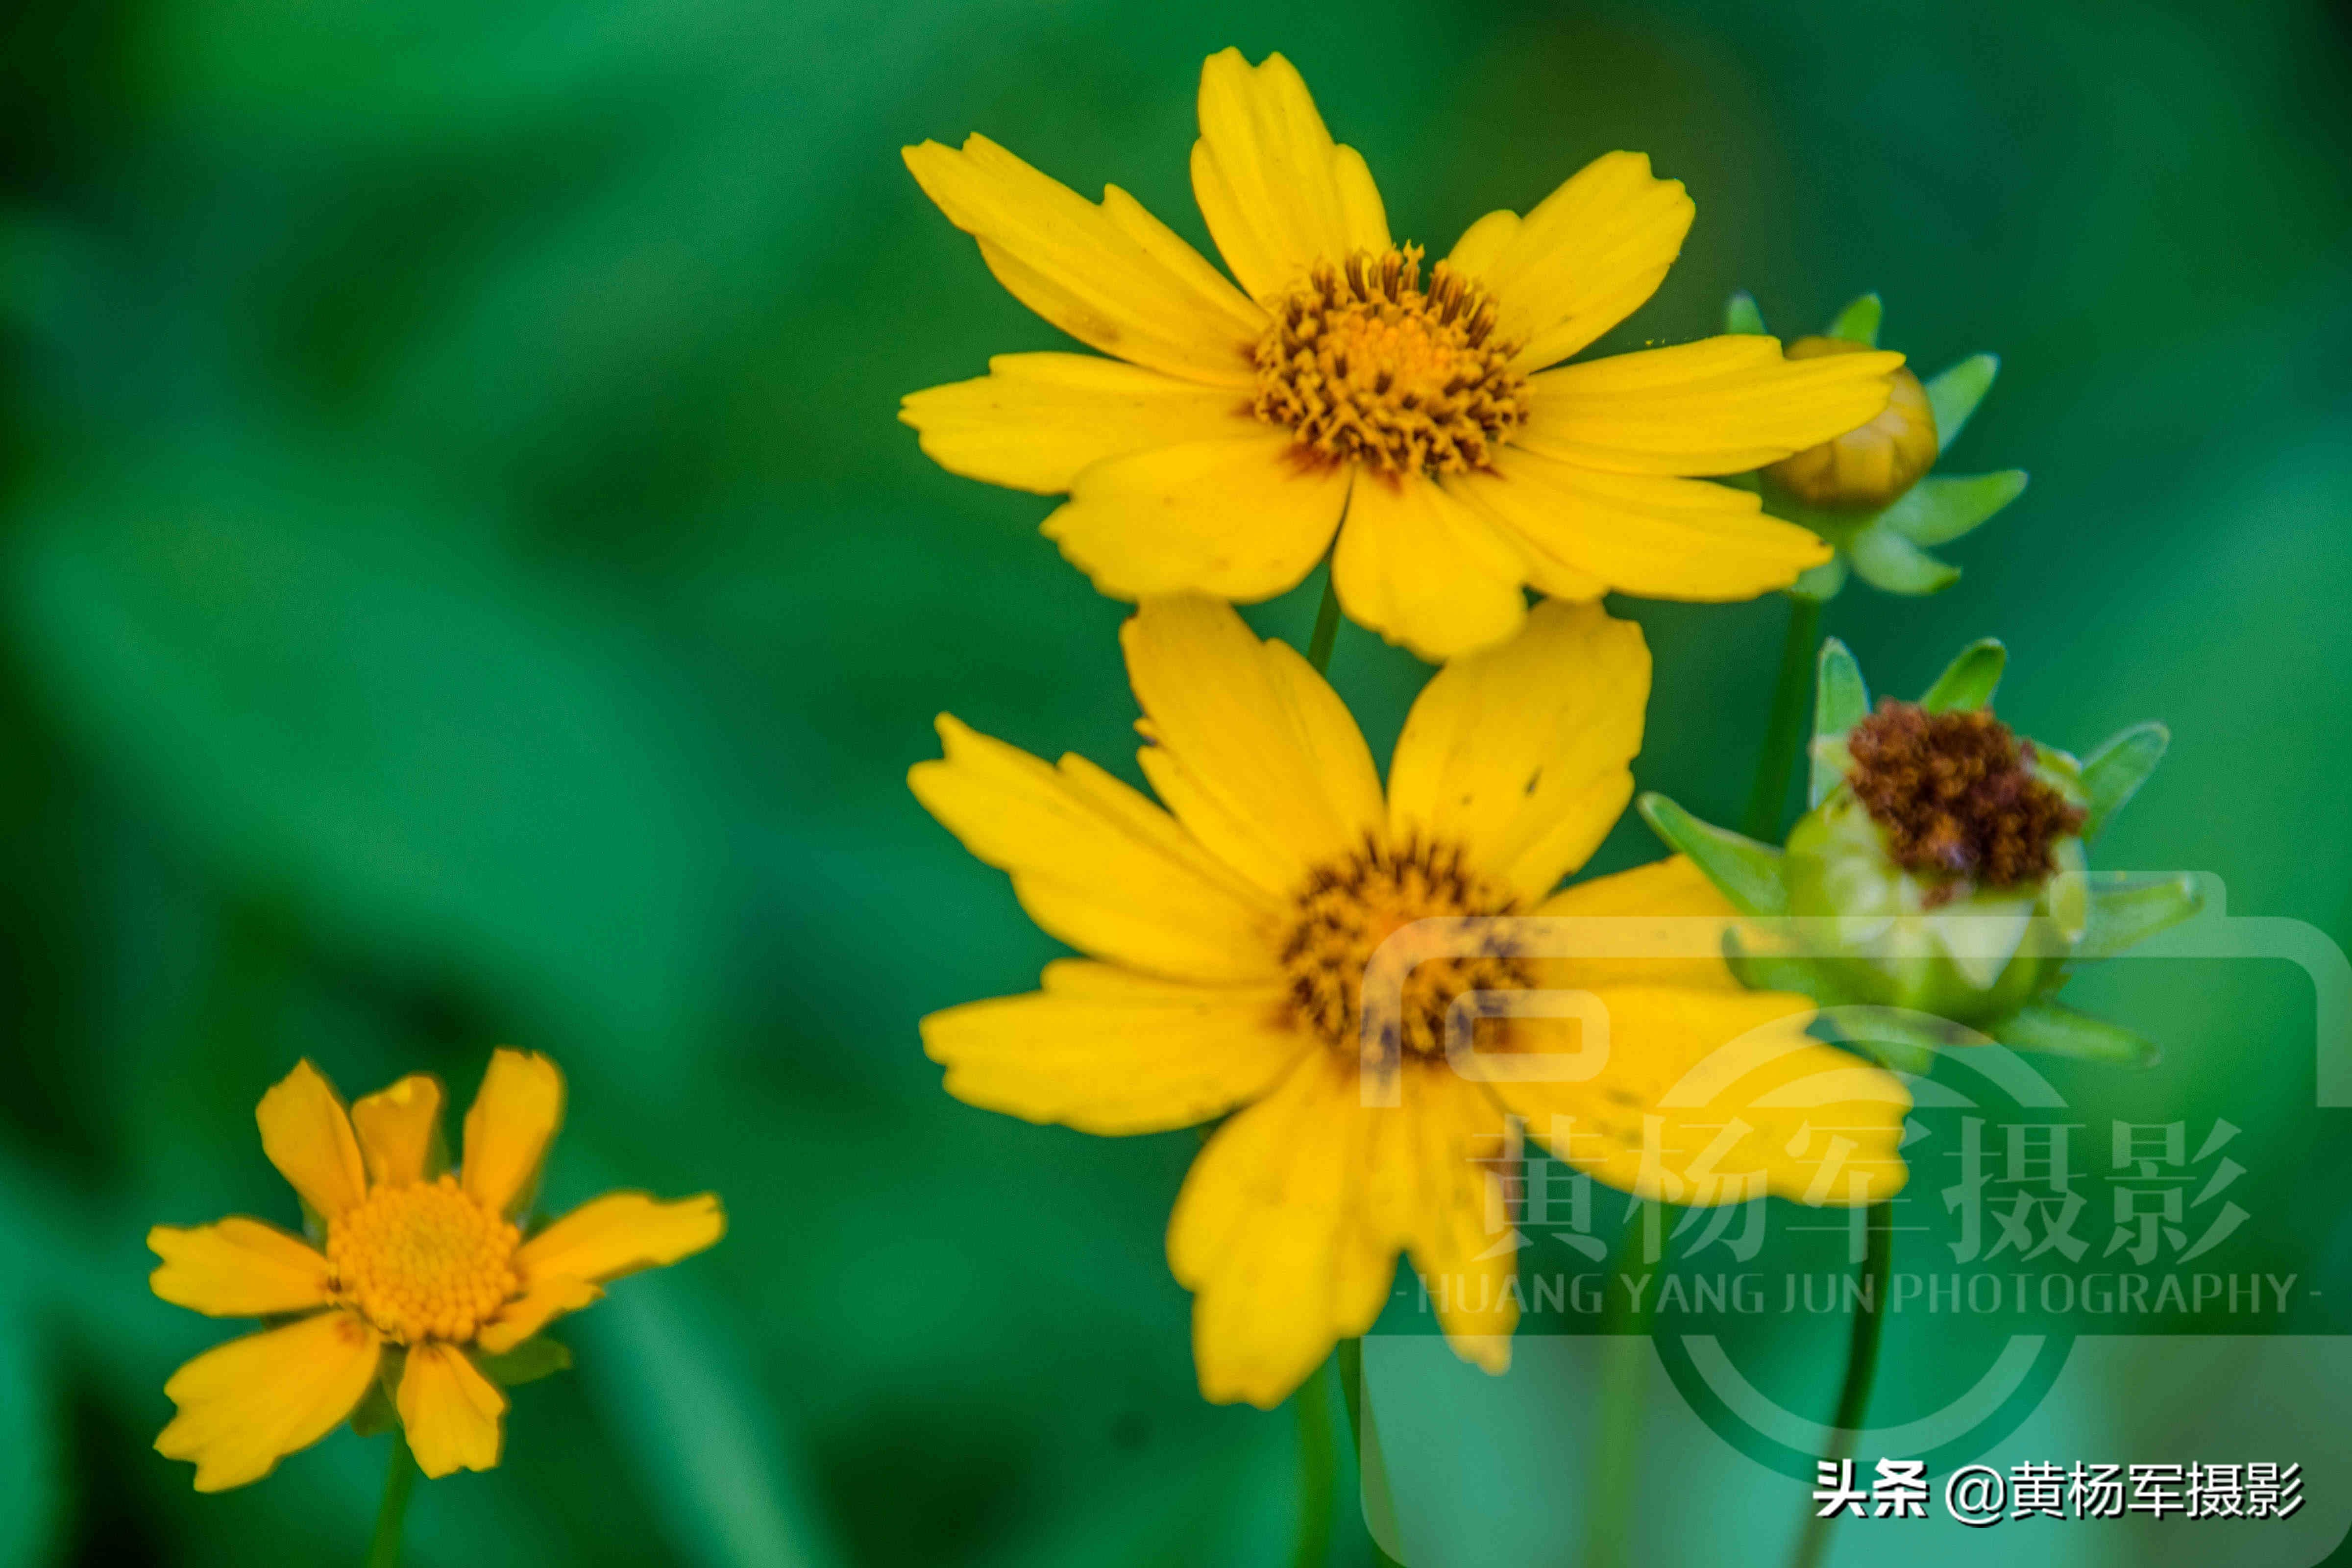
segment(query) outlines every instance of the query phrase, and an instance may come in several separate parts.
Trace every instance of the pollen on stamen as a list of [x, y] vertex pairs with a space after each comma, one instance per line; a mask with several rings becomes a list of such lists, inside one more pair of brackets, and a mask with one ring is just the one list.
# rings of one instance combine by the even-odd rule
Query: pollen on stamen
[[1422, 288], [1420, 247], [1409, 247], [1318, 264], [1307, 283], [1275, 308], [1275, 322], [1256, 348], [1255, 416], [1296, 433], [1299, 450], [1323, 459], [1364, 461], [1392, 474], [1462, 472], [1491, 467], [1495, 451], [1527, 418], [1526, 380], [1508, 364], [1517, 345], [1496, 342], [1496, 307], [1482, 288], [1441, 261]]
[[[1349, 1054], [1360, 1050], [1366, 1032], [1365, 971], [1375, 952], [1398, 931], [1420, 920], [1436, 917], [1509, 916], [1517, 913], [1517, 900], [1507, 889], [1470, 869], [1460, 846], [1411, 840], [1393, 846], [1369, 841], [1345, 858], [1316, 868], [1296, 895], [1281, 955], [1289, 984], [1286, 1005], [1293, 1022]], [[1392, 1064], [1404, 1053], [1429, 1058], [1444, 1055], [1449, 1015], [1459, 999], [1471, 994], [1531, 988], [1533, 971], [1514, 946], [1511, 921], [1497, 921], [1491, 930], [1475, 931], [1466, 953], [1449, 942], [1410, 968], [1399, 996], [1370, 998], [1377, 1054]]]
[[521, 1237], [518, 1226], [483, 1206], [446, 1173], [433, 1182], [374, 1188], [362, 1203], [330, 1225], [327, 1249], [335, 1292], [389, 1338], [405, 1344], [426, 1339], [465, 1343], [520, 1289], [514, 1257]]

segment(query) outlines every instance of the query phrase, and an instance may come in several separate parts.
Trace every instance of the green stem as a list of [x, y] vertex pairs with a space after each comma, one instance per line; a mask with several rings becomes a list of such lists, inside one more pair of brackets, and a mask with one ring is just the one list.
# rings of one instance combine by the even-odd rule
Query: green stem
[[1337, 1489], [1336, 1474], [1337, 1456], [1328, 1405], [1331, 1363], [1327, 1359], [1292, 1395], [1297, 1410], [1300, 1447], [1300, 1518], [1293, 1561], [1297, 1568], [1325, 1568], [1329, 1556], [1332, 1519]]
[[[1358, 1461], [1360, 1495], [1370, 1485], [1368, 1476], [1380, 1465], [1377, 1451], [1367, 1454], [1363, 1432], [1362, 1350], [1360, 1338], [1347, 1338], [1338, 1342], [1334, 1359], [1347, 1413], [1352, 1451]], [[1375, 1540], [1371, 1543], [1375, 1568], [1402, 1568]]]
[[1644, 1289], [1637, 1306], [1624, 1282], [1626, 1275], [1638, 1278], [1648, 1266], [1643, 1244], [1648, 1210], [1634, 1205], [1609, 1260], [1604, 1279], [1606, 1307], [1601, 1326], [1598, 1439], [1590, 1506], [1585, 1568], [1621, 1568], [1631, 1560], [1629, 1549], [1639, 1476], [1654, 1290]]
[[1778, 680], [1743, 829], [1749, 837], [1767, 842], [1778, 842], [1791, 776], [1805, 739], [1812, 669], [1822, 610], [1820, 600], [1790, 594], [1790, 611]]
[[[1865, 1215], [1866, 1249], [1862, 1269], [1864, 1289], [1854, 1316], [1844, 1377], [1832, 1426], [1822, 1459], [1833, 1465], [1851, 1458], [1870, 1401], [1890, 1286], [1893, 1237], [1891, 1203], [1873, 1204]], [[1791, 1564], [1793, 1568], [1817, 1568], [1823, 1558], [1835, 1515], [1824, 1519], [1810, 1509]]]
[[366, 1568], [396, 1568], [399, 1557], [405, 1510], [419, 1473], [402, 1430], [395, 1425], [391, 1435], [392, 1447], [383, 1494], [373, 1536], [364, 1563]]
[[1307, 654], [1308, 662], [1319, 673], [1327, 673], [1333, 650], [1339, 620], [1339, 610], [1335, 576], [1328, 571]]

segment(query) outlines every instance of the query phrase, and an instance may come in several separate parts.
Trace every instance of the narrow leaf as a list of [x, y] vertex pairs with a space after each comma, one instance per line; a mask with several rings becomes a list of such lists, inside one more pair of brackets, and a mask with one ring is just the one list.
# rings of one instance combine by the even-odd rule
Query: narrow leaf
[[2092, 878], [2090, 921], [2075, 956], [2082, 959], [2102, 958], [2120, 953], [2162, 931], [2194, 916], [2202, 907], [2202, 897], [2194, 878], [2183, 875], [2145, 878], [2109, 873]]
[[1846, 584], [1850, 571], [1842, 553], [1801, 573], [1794, 583], [1786, 590], [1791, 596], [1822, 604], [1834, 598]]
[[1748, 915], [1773, 915], [1786, 912], [1786, 896], [1780, 876], [1781, 850], [1703, 822], [1664, 796], [1650, 791], [1636, 803], [1643, 817], [1668, 847], [1687, 856], [1736, 909]]
[[572, 1368], [573, 1362], [568, 1347], [541, 1334], [526, 1341], [502, 1354], [476, 1356], [477, 1365], [493, 1382], [504, 1387], [519, 1386]]
[[1996, 355], [1979, 353], [1956, 363], [1931, 379], [1925, 387], [1936, 422], [1940, 450], [1949, 448], [1997, 378], [2000, 362]]
[[2162, 1054], [2158, 1046], [2132, 1031], [2052, 1002], [2032, 1003], [1995, 1028], [2000, 1042], [2017, 1049], [2032, 1050], [2125, 1066], [2146, 1067], [2153, 1065]]
[[1885, 592], [1916, 596], [1932, 594], [1948, 587], [1960, 576], [1959, 570], [1924, 552], [1892, 530], [1874, 524], [1854, 535], [1848, 549], [1853, 569], [1865, 581]]
[[2002, 675], [2006, 659], [2006, 647], [1997, 639], [1986, 638], [1970, 645], [1953, 660], [1921, 700], [1921, 706], [1930, 713], [1982, 709], [1990, 703]]
[[[1817, 662], [1816, 701], [1813, 733], [1816, 741], [1842, 736], [1869, 714], [1868, 689], [1856, 660], [1843, 643], [1832, 637], [1823, 642]], [[1817, 745], [1812, 750], [1808, 794], [1809, 806], [1818, 806], [1839, 781], [1840, 771]]]
[[1725, 333], [1739, 335], [1769, 335], [1758, 303], [1752, 294], [1745, 290], [1739, 290], [1731, 295], [1726, 308], [1724, 328]]
[[2135, 795], [2158, 765], [2169, 744], [2168, 729], [2160, 722], [2148, 721], [2119, 732], [2098, 747], [2083, 764], [2083, 781], [2090, 798], [2089, 814], [2082, 832], [2086, 839], [2095, 837], [2108, 821]]
[[1881, 524], [1895, 531], [1913, 544], [1925, 547], [1947, 543], [1973, 531], [2014, 500], [2027, 488], [2028, 477], [2023, 470], [2005, 470], [1990, 474], [1961, 477], [1929, 477], [1918, 482], [1881, 513]]
[[1877, 344], [1883, 312], [1881, 298], [1874, 292], [1859, 297], [1846, 305], [1828, 329], [1827, 335], [1874, 347]]

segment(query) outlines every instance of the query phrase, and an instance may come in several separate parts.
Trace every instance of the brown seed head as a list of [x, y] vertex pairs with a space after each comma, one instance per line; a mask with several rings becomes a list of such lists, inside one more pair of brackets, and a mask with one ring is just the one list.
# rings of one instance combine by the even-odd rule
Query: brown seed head
[[2004, 888], [2040, 880], [2056, 870], [2053, 850], [2058, 839], [2079, 831], [2086, 815], [2030, 771], [2030, 748], [1987, 710], [1928, 713], [1919, 706], [1889, 699], [1849, 734], [1849, 783], [1873, 818], [1885, 831], [1893, 858], [1906, 869]]

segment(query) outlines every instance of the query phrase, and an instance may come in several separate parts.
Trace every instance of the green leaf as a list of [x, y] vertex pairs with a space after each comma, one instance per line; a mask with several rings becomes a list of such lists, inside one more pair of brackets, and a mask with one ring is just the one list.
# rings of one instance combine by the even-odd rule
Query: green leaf
[[2083, 781], [2090, 802], [2082, 837], [2087, 839], [2097, 836], [2108, 820], [2130, 800], [2156, 769], [2168, 747], [2169, 730], [2158, 721], [2147, 721], [2119, 732], [2097, 747], [2082, 765]]
[[2195, 915], [2202, 907], [2202, 895], [2194, 878], [2184, 875], [2147, 877], [2106, 872], [2091, 878], [2091, 913], [2087, 931], [2074, 954], [2084, 960], [2113, 956]]
[[570, 1369], [574, 1363], [568, 1347], [541, 1334], [526, 1341], [502, 1354], [475, 1356], [478, 1366], [491, 1381], [505, 1388], [522, 1385]]
[[1890, 529], [1874, 525], [1858, 531], [1849, 542], [1848, 552], [1854, 571], [1872, 585], [1893, 594], [1919, 596], [1941, 591], [1960, 577], [1959, 570], [1924, 552]]
[[1885, 510], [1879, 521], [1915, 545], [1930, 546], [1949, 542], [1972, 531], [2013, 501], [2027, 488], [2028, 475], [2021, 469], [1976, 476], [1925, 478]]
[[1780, 878], [1781, 850], [1703, 822], [1662, 795], [1645, 792], [1637, 804], [1645, 821], [1670, 847], [1687, 856], [1737, 909], [1749, 915], [1771, 915], [1786, 912], [1786, 895]]
[[1998, 639], [1985, 638], [1970, 645], [1951, 662], [1921, 700], [1921, 706], [1929, 713], [1983, 709], [1991, 702], [2005, 668], [2006, 648]]
[[2030, 1004], [1994, 1028], [1998, 1040], [2012, 1048], [2042, 1052], [2124, 1066], [2145, 1067], [2153, 1065], [2162, 1053], [2155, 1043], [2124, 1027], [2047, 1001]]
[[[1856, 659], [1843, 642], [1832, 637], [1824, 641], [1818, 656], [1813, 736], [1816, 742], [1843, 735], [1869, 714], [1869, 695]], [[1811, 761], [1808, 797], [1810, 806], [1818, 806], [1839, 781], [1840, 770], [1815, 747]]]
[[1745, 335], [1769, 335], [1753, 294], [1740, 289], [1730, 296], [1726, 308], [1723, 331], [1727, 334]]
[[1804, 571], [1786, 591], [1792, 596], [1818, 603], [1826, 603], [1842, 592], [1849, 574], [1849, 569], [1843, 555], [1838, 553], [1826, 562]]
[[2000, 363], [1997, 355], [1980, 353], [1950, 366], [1929, 381], [1925, 387], [1935, 419], [1940, 451], [1948, 448], [1957, 438], [1996, 379]]
[[1881, 298], [1874, 292], [1860, 296], [1843, 308], [1827, 330], [1826, 335], [1874, 347], [1877, 344], [1883, 312]]

